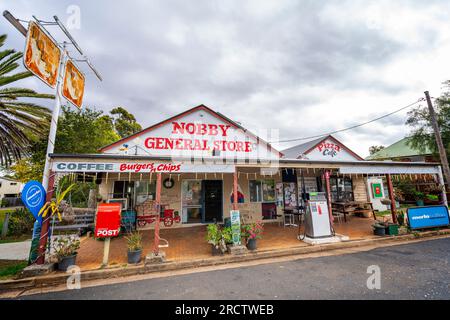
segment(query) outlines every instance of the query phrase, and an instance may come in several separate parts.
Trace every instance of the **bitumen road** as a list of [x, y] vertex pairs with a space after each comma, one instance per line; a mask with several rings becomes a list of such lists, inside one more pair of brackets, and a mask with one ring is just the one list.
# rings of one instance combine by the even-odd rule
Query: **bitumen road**
[[[332, 256], [328, 256], [227, 269], [150, 279], [64, 291], [22, 296], [18, 299], [177, 299], [348, 299], [450, 299], [450, 238], [444, 238], [374, 249], [369, 251]], [[378, 266], [380, 273], [379, 290], [375, 279], [378, 268], [369, 266]], [[371, 289], [367, 287], [368, 278]]]

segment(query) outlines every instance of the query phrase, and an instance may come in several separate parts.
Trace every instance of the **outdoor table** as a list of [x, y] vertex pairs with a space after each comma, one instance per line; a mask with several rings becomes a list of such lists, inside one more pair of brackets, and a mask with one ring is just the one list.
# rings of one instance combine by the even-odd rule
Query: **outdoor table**
[[368, 212], [372, 212], [373, 214], [373, 208], [371, 203], [369, 202], [365, 202], [350, 201], [346, 202], [332, 202], [332, 211], [335, 212], [339, 212], [343, 213], [344, 217], [344, 221], [347, 222], [347, 220], [346, 216], [350, 214], [351, 213], [358, 214], [362, 214]]

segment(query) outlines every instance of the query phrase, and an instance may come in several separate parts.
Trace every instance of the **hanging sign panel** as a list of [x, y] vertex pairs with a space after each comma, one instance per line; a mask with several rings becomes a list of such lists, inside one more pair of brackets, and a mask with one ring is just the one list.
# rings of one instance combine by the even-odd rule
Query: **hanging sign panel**
[[428, 206], [424, 207], [413, 207], [407, 209], [407, 216], [409, 225], [411, 229], [420, 229], [427, 228], [448, 226], [450, 224], [448, 208], [445, 206]]
[[82, 108], [82, 103], [84, 92], [85, 81], [85, 77], [71, 60], [67, 60], [65, 67], [64, 78], [63, 82], [62, 95], [71, 103], [75, 106], [80, 109]]
[[167, 163], [145, 162], [122, 162], [124, 163], [117, 162], [113, 163], [91, 162], [53, 162], [52, 169], [55, 172], [116, 172], [139, 173], [159, 172], [174, 173], [188, 173], [192, 172], [207, 173], [230, 173], [234, 172], [234, 165], [219, 164], [217, 165], [208, 165], [206, 164], [200, 165], [180, 163]]
[[24, 57], [24, 64], [27, 69], [52, 88], [56, 87], [57, 80], [61, 55], [61, 51], [60, 49], [50, 36], [45, 33], [36, 22], [30, 20], [26, 41]]

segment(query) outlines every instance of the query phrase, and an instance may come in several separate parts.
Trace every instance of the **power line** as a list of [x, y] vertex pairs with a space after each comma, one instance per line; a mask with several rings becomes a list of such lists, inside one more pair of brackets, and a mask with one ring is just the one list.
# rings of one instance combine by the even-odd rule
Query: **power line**
[[270, 143], [281, 143], [312, 139], [321, 137], [341, 132], [346, 131], [360, 127], [365, 125], [382, 119], [392, 115], [410, 107], [416, 104], [425, 100], [424, 98], [419, 98], [418, 100], [387, 114], [365, 122], [345, 128], [325, 133], [317, 135], [306, 137], [291, 139], [275, 141], [271, 141]]

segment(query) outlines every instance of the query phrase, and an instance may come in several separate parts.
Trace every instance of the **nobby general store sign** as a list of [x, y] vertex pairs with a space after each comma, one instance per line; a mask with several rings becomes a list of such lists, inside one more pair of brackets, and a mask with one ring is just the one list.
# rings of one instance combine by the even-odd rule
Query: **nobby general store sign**
[[67, 162], [55, 161], [52, 165], [52, 171], [57, 172], [101, 172], [148, 173], [152, 172], [171, 173], [184, 173], [203, 172], [201, 173], [216, 172], [230, 173], [234, 172], [234, 165], [221, 164], [219, 165], [212, 165], [204, 164], [200, 165], [180, 163], [139, 162]]

